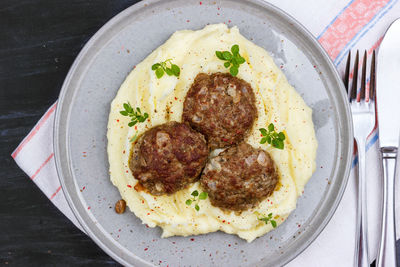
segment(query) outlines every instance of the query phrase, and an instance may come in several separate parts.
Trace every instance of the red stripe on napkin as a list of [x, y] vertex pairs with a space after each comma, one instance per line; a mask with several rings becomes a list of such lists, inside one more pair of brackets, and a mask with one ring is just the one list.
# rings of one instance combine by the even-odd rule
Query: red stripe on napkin
[[31, 178], [32, 181], [38, 174], [45, 165], [47, 165], [48, 162], [53, 158], [54, 154], [55, 153], [51, 153], [51, 154], [41, 165], [30, 178]]
[[11, 155], [14, 159], [29, 141], [33, 138], [43, 125], [48, 119], [55, 110], [57, 105], [57, 102], [53, 104], [53, 105], [45, 114], [39, 121], [32, 131], [28, 134], [28, 135], [20, 144], [16, 149]]
[[61, 189], [61, 187], [60, 185], [54, 193], [53, 193], [49, 199], [52, 200], [57, 194]]

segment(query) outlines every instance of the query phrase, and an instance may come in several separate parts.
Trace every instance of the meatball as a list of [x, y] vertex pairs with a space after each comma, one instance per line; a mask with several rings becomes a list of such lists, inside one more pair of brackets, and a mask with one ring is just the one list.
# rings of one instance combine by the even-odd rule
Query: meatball
[[137, 144], [133, 148], [129, 162], [129, 166], [134, 176], [144, 188], [154, 195], [171, 194], [184, 188], [198, 178], [205, 165], [208, 154], [208, 148], [205, 138], [202, 134], [195, 131], [188, 125], [184, 123], [173, 122], [169, 122], [150, 129], [143, 134], [138, 140]]
[[222, 152], [217, 156], [208, 161], [200, 179], [200, 183], [209, 196], [212, 205], [228, 210], [241, 211], [254, 207], [261, 201], [272, 194], [279, 180], [275, 165], [269, 154], [265, 151], [260, 149], [256, 149], [246, 143], [240, 143], [239, 145], [231, 147]]
[[243, 140], [245, 135], [252, 126], [257, 116], [257, 110], [255, 104], [255, 96], [250, 84], [229, 74], [217, 73], [210, 75], [203, 73], [199, 73], [196, 77], [186, 96], [183, 109], [183, 120], [189, 123], [192, 127], [206, 136], [210, 149], [221, 148], [238, 143]]

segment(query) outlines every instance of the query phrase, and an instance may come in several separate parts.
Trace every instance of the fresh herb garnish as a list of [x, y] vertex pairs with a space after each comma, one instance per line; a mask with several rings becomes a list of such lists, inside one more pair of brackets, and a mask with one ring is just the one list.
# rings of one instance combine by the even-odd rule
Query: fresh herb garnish
[[268, 129], [262, 128], [259, 129], [263, 137], [262, 138], [260, 142], [261, 144], [265, 144], [266, 142], [276, 148], [280, 149], [284, 149], [284, 146], [285, 134], [282, 132], [277, 133], [275, 130], [274, 124], [272, 123], [270, 123], [268, 127]]
[[[190, 194], [194, 197], [190, 199], [187, 199], [185, 203], [189, 206], [193, 203], [195, 203], [195, 208], [197, 212], [198, 210], [199, 212], [200, 208], [198, 204], [199, 200], [205, 200], [208, 196], [207, 192], [203, 192], [199, 194], [200, 193], [196, 190], [195, 190]], [[195, 198], [198, 197], [197, 199]]]
[[[180, 73], [180, 69], [177, 65], [172, 63], [171, 60], [173, 59], [167, 59], [166, 61], [158, 63], [152, 65], [152, 70], [155, 71], [156, 76], [159, 80], [164, 74], [165, 73], [170, 76], [174, 76], [179, 77]], [[170, 67], [167, 67], [167, 63], [169, 63]]]
[[131, 122], [129, 122], [128, 126], [131, 127], [138, 123], [139, 122], [141, 123], [145, 121], [149, 116], [147, 113], [144, 113], [143, 116], [139, 107], [136, 108], [136, 110], [132, 108], [131, 104], [128, 102], [126, 103], [124, 103], [123, 106], [125, 110], [121, 111], [120, 110], [120, 114], [124, 116], [128, 116], [131, 118]]
[[258, 217], [258, 220], [264, 221], [266, 223], [264, 224], [272, 223], [270, 224], [274, 227], [272, 228], [276, 228], [277, 226], [277, 224], [275, 220], [273, 220], [272, 213], [269, 213], [268, 216]]
[[231, 52], [227, 51], [216, 51], [216, 56], [220, 59], [225, 61], [224, 66], [229, 69], [232, 76], [236, 76], [238, 73], [240, 64], [244, 64], [245, 60], [239, 53], [239, 46], [236, 44], [231, 47]]

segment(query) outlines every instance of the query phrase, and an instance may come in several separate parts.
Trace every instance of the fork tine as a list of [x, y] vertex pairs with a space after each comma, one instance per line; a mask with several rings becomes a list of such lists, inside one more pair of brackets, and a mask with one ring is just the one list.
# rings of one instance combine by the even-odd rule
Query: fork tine
[[350, 100], [355, 100], [357, 97], [357, 92], [358, 74], [359, 56], [359, 51], [357, 50], [354, 66], [353, 72], [352, 87], [350, 93]]
[[366, 49], [364, 54], [363, 61], [362, 71], [361, 82], [361, 90], [360, 99], [363, 100], [365, 99], [366, 92], [366, 74], [367, 56], [367, 52]]
[[369, 99], [373, 100], [375, 97], [375, 90], [376, 82], [375, 84], [376, 79], [375, 64], [375, 49], [373, 52], [371, 63], [370, 83]]
[[344, 82], [347, 94], [348, 92], [349, 94], [349, 78], [350, 72], [349, 74], [350, 70], [351, 56], [351, 51], [349, 51], [346, 65], [345, 73], [344, 78]]

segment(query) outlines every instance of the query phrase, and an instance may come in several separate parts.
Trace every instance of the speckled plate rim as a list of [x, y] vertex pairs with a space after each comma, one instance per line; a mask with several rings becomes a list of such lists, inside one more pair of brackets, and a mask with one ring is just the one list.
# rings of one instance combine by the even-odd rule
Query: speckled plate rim
[[[148, 266], [147, 262], [131, 253], [127, 249], [111, 238], [97, 226], [92, 223], [92, 217], [82, 205], [81, 196], [72, 194], [74, 182], [69, 157], [67, 131], [68, 127], [69, 109], [72, 97], [83, 76], [76, 73], [85, 68], [97, 54], [100, 49], [95, 47], [97, 43], [105, 40], [112, 35], [112, 28], [122, 22], [127, 16], [131, 16], [143, 9], [149, 8], [164, 0], [148, 0], [144, 2], [140, 2], [122, 11], [105, 24], [85, 45], [75, 60], [68, 73], [62, 87], [59, 98], [55, 115], [54, 136], [53, 141], [56, 167], [63, 192], [71, 209], [84, 230], [97, 245], [113, 258], [123, 265], [135, 265]], [[338, 128], [338, 139], [341, 144], [338, 148], [337, 154], [342, 155], [343, 160], [336, 165], [333, 181], [340, 181], [331, 184], [331, 192], [337, 192], [336, 196], [332, 193], [321, 203], [320, 207], [324, 207], [326, 203], [330, 203], [330, 208], [327, 214], [320, 214], [313, 219], [307, 231], [311, 232], [304, 242], [297, 242], [298, 246], [290, 248], [292, 253], [284, 254], [279, 262], [268, 262], [272, 265], [284, 265], [296, 257], [310, 245], [318, 236], [326, 226], [337, 209], [346, 187], [351, 167], [351, 162], [353, 150], [353, 131], [350, 112], [343, 84], [336, 69], [328, 55], [311, 33], [292, 17], [278, 8], [262, 0], [245, 0], [246, 4], [259, 6], [270, 13], [274, 14], [287, 20], [298, 33], [303, 36], [310, 46], [314, 48], [314, 54], [328, 71], [327, 75], [331, 75], [330, 79], [336, 82], [339, 97], [337, 101], [341, 111]], [[241, 0], [228, 0], [232, 2]], [[79, 79], [75, 79], [77, 75]]]

